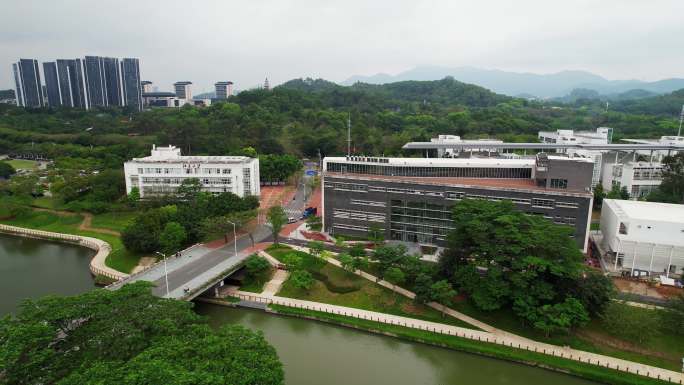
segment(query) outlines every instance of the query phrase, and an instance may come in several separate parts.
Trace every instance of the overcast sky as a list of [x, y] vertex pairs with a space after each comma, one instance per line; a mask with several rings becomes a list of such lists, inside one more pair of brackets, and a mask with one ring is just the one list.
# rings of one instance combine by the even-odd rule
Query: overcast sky
[[419, 65], [466, 66], [543, 73], [565, 70], [587, 70], [611, 79], [633, 78], [647, 80], [684, 76], [684, 0], [507, 0], [428, 1], [408, 0], [367, 1], [283, 0], [216, 1], [88, 0], [2, 0], [0, 9], [0, 88], [12, 88], [10, 64], [20, 58], [35, 58], [40, 61], [96, 55], [141, 58], [141, 78], [152, 81], [162, 90], [170, 90], [174, 80], [190, 80], [195, 84], [194, 93], [212, 89], [216, 80], [232, 80], [239, 89], [252, 88], [268, 77], [273, 85], [297, 77], [320, 77], [339, 82], [355, 74], [396, 73]]

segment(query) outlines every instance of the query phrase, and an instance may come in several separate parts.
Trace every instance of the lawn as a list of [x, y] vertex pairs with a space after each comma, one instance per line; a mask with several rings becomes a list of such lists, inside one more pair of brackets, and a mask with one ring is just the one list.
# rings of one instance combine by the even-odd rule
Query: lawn
[[259, 293], [263, 292], [264, 285], [269, 281], [273, 275], [275, 271], [274, 267], [270, 267], [270, 268], [254, 276], [247, 274], [245, 278], [240, 287], [240, 290], [243, 291], [255, 293]]
[[[570, 334], [559, 334], [548, 338], [541, 332], [528, 325], [523, 325], [510, 309], [504, 309], [488, 312], [479, 310], [466, 300], [455, 304], [454, 309], [495, 327], [535, 340], [562, 346], [568, 345], [574, 348], [642, 363], [678, 371], [681, 370], [681, 359], [684, 355], [684, 338], [674, 336], [658, 335], [642, 346], [621, 339], [607, 330], [600, 319], [594, 319], [586, 326]], [[630, 311], [652, 311], [646, 309], [636, 308], [630, 308]]]
[[44, 196], [36, 198], [31, 202], [31, 206], [48, 209], [58, 210], [63, 209], [64, 204], [58, 199], [51, 197]]
[[38, 163], [37, 161], [27, 160], [17, 159], [13, 159], [4, 161], [11, 165], [14, 169], [19, 170], [19, 169], [34, 170], [38, 167]]
[[106, 265], [119, 271], [128, 273], [137, 265], [141, 255], [134, 254], [126, 250], [120, 238], [114, 235], [104, 234], [88, 231], [79, 230], [78, 227], [83, 220], [82, 216], [77, 214], [71, 215], [59, 215], [54, 213], [42, 211], [32, 211], [24, 215], [11, 219], [3, 220], [2, 223], [29, 228], [62, 233], [74, 234], [96, 238], [103, 240], [109, 243], [112, 248], [112, 251], [105, 261]]
[[281, 245], [280, 247], [272, 247], [267, 250], [275, 258], [281, 260], [286, 255], [294, 253], [300, 256], [303, 261], [303, 268], [312, 273], [316, 280], [314, 286], [308, 291], [295, 287], [289, 280], [285, 282], [278, 295], [285, 297], [294, 298], [385, 313], [475, 329], [473, 326], [452, 317], [445, 317], [438, 311], [423, 305], [415, 303], [411, 300], [395, 293], [388, 289], [324, 261], [309, 254], [293, 250], [286, 246]]
[[138, 213], [135, 212], [109, 212], [111, 213], [106, 213], [94, 215], [92, 220], [91, 227], [96, 228], [102, 228], [122, 232], [127, 225], [131, 223]]

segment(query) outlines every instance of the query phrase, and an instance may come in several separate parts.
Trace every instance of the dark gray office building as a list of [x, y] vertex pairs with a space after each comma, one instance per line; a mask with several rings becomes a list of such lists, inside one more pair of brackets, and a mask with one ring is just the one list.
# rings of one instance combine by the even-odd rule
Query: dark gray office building
[[17, 105], [26, 107], [35, 108], [43, 107], [44, 103], [38, 61], [34, 59], [20, 59], [13, 67], [15, 78]]
[[57, 107], [62, 105], [61, 96], [60, 86], [58, 77], [57, 66], [55, 62], [43, 62], [43, 73], [45, 78], [46, 92], [46, 96], [47, 105], [51, 107]]
[[70, 107], [86, 109], [88, 108], [86, 97], [86, 92], [84, 82], [82, 65], [80, 59], [59, 59], [56, 61], [57, 69], [57, 73], [59, 81], [62, 105]]
[[91, 56], [86, 56], [84, 68], [88, 100], [91, 107], [98, 106], [102, 107], [115, 106], [121, 106], [122, 102], [121, 89], [122, 91], [119, 69], [118, 58]]
[[140, 111], [143, 105], [139, 64], [139, 59], [135, 58], [123, 58], [121, 64], [121, 69], [124, 104], [136, 111]]
[[535, 158], [515, 159], [481, 158], [455, 159], [433, 158], [386, 158], [353, 156], [349, 157], [325, 158], [323, 178], [323, 225], [326, 232], [351, 236], [366, 236], [370, 225], [375, 225], [384, 230], [386, 239], [441, 246], [446, 246], [446, 236], [453, 227], [451, 216], [452, 206], [462, 199], [510, 200], [519, 209], [531, 215], [540, 215], [555, 223], [573, 227], [578, 247], [586, 251], [593, 199], [590, 188], [593, 166], [591, 160], [541, 155]]

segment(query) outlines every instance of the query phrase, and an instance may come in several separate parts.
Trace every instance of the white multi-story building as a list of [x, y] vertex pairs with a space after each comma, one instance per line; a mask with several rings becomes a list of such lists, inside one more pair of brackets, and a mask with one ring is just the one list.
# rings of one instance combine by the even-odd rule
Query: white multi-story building
[[156, 195], [174, 194], [185, 179], [195, 178], [200, 181], [203, 191], [214, 193], [231, 192], [242, 197], [249, 195], [260, 196], [259, 159], [240, 156], [182, 156], [180, 149], [174, 146], [162, 147], [153, 146], [150, 157], [136, 158], [124, 163], [125, 178], [127, 194], [131, 192], [134, 187], [138, 189], [141, 197]]
[[678, 152], [684, 151], [684, 136], [661, 136], [661, 138], [657, 140], [645, 139], [623, 139], [623, 141], [634, 143], [664, 145], [669, 145], [677, 147], [677, 150], [657, 150], [653, 151], [647, 150], [638, 150], [636, 153], [645, 157], [652, 161], [662, 161], [663, 158], [668, 155], [673, 155]]
[[[564, 130], [558, 130], [554, 132], [548, 132], [542, 131], [538, 133], [539, 140], [543, 143], [570, 144], [608, 144], [611, 139], [613, 129], [608, 127], [598, 127], [595, 132], [593, 131], [584, 131]], [[558, 152], [564, 152], [567, 150], [559, 149]]]
[[215, 98], [218, 99], [226, 99], [231, 96], [232, 96], [233, 92], [233, 82], [229, 81], [222, 81], [215, 83]]
[[625, 187], [630, 195], [630, 199], [635, 200], [646, 196], [660, 185], [662, 180], [663, 163], [649, 162], [627, 161], [628, 162], [608, 163], [603, 164], [603, 175], [602, 184], [605, 191], [609, 191], [615, 186], [621, 188]]
[[616, 271], [630, 271], [634, 276], [635, 270], [646, 271], [652, 274], [682, 274], [684, 266], [684, 205], [637, 201], [603, 199], [600, 224], [603, 248], [607, 251], [606, 266]]

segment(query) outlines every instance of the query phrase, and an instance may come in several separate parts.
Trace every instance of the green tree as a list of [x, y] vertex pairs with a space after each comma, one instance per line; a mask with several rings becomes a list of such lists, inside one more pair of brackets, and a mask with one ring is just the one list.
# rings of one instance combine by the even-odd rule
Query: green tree
[[589, 316], [585, 309], [579, 301], [574, 298], [568, 297], [563, 303], [549, 304], [544, 305], [537, 309], [538, 314], [534, 323], [534, 327], [544, 332], [547, 337], [551, 334], [557, 332], [563, 332], [567, 333], [572, 328], [585, 325], [589, 320]]
[[302, 267], [303, 261], [302, 257], [294, 253], [291, 253], [287, 254], [282, 257], [282, 261], [286, 266], [288, 270], [293, 271], [299, 270]]
[[684, 204], [684, 152], [680, 152], [673, 156], [668, 156], [663, 159], [663, 164], [662, 181], [655, 191], [646, 198], [650, 201]]
[[12, 165], [6, 162], [2, 161], [0, 161], [0, 178], [4, 178], [6, 179], [15, 174], [17, 172], [16, 171]]
[[606, 194], [603, 188], [602, 184], [599, 183], [594, 187], [593, 192], [594, 198], [593, 202], [593, 206], [594, 210], [599, 210], [601, 209], [603, 200], [606, 196]]
[[[451, 284], [446, 280], [441, 280], [432, 284], [430, 288], [430, 296], [432, 301], [439, 303], [445, 307], [450, 307], [453, 302], [453, 297], [455, 297], [457, 293], [453, 288]], [[443, 314], [444, 317], [444, 311]]]
[[28, 300], [23, 303], [18, 314], [0, 319], [0, 341], [3, 347], [0, 356], [3, 383], [16, 384], [62, 383], [67, 384], [99, 383], [104, 384], [128, 384], [151, 383], [177, 384], [200, 383], [226, 383], [246, 385], [274, 385], [283, 383], [283, 371], [275, 350], [264, 340], [263, 335], [238, 326], [226, 326], [214, 332], [193, 310], [191, 303], [157, 298], [150, 293], [151, 284], [143, 282], [126, 285], [117, 291], [98, 289], [73, 297], [48, 296], [37, 300]]
[[[566, 304], [566, 300], [575, 294], [573, 287], [580, 285], [585, 269], [582, 255], [571, 237], [572, 229], [564, 226], [558, 226], [540, 217], [527, 215], [516, 209], [510, 201], [495, 202], [465, 199], [455, 205], [453, 211], [454, 230], [448, 234], [448, 246], [439, 261], [440, 275], [447, 278], [462, 291], [466, 293], [477, 307], [483, 310], [494, 310], [510, 304], [516, 315], [532, 324], [538, 321], [540, 308], [549, 305], [544, 312], [569, 310], [574, 302]], [[587, 305], [591, 304], [594, 299], [586, 297]], [[607, 289], [603, 285], [596, 290]], [[558, 307], [554, 304], [565, 304]]]
[[129, 203], [133, 204], [137, 204], [140, 199], [140, 192], [138, 187], [132, 187], [131, 190], [130, 194], [129, 192], [127, 199], [128, 198]]
[[383, 278], [394, 285], [393, 286], [396, 290], [396, 286], [404, 283], [406, 279], [406, 275], [400, 268], [396, 267], [391, 267], [386, 270]]
[[256, 276], [270, 268], [270, 264], [267, 259], [261, 256], [254, 254], [247, 259], [245, 263], [245, 267], [249, 275]]
[[313, 285], [315, 281], [311, 274], [307, 271], [303, 270], [296, 270], [291, 274], [290, 279], [295, 287], [308, 291]]
[[379, 263], [380, 271], [382, 276], [386, 270], [390, 268], [399, 264], [405, 258], [406, 252], [406, 247], [400, 244], [398, 245], [385, 245], [377, 248], [373, 251], [372, 258]]
[[430, 275], [424, 273], [420, 273], [416, 278], [414, 284], [413, 290], [416, 295], [415, 301], [419, 303], [426, 303], [432, 300], [432, 288], [433, 281]]
[[628, 200], [630, 197], [629, 192], [628, 192], [626, 187], [624, 185], [621, 189], [618, 185], [614, 185], [611, 190], [607, 193], [606, 198], [611, 199], [615, 199]]
[[355, 270], [354, 265], [354, 258], [350, 255], [345, 253], [341, 253], [339, 254], [338, 255], [338, 259], [343, 269], [349, 271], [353, 272]]
[[286, 214], [284, 210], [281, 206], [276, 205], [268, 209], [267, 215], [267, 219], [271, 226], [272, 235], [274, 239], [274, 243], [278, 245], [279, 234], [283, 227], [287, 222], [287, 218]]
[[384, 243], [385, 239], [384, 231], [376, 224], [373, 224], [368, 227], [368, 238], [374, 245], [378, 246]]
[[309, 253], [314, 256], [316, 257], [320, 257], [324, 250], [324, 243], [320, 241], [310, 241], [306, 244], [309, 249]]
[[310, 215], [306, 220], [307, 228], [311, 231], [321, 231], [322, 227], [322, 219], [320, 216], [314, 215]]
[[165, 226], [159, 237], [159, 243], [162, 249], [166, 253], [171, 253], [176, 251], [180, 249], [184, 242], [186, 238], [186, 234], [184, 228], [179, 223], [175, 222], [167, 222]]

